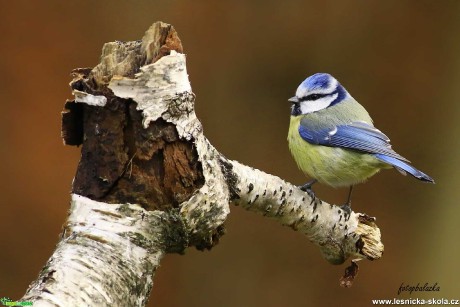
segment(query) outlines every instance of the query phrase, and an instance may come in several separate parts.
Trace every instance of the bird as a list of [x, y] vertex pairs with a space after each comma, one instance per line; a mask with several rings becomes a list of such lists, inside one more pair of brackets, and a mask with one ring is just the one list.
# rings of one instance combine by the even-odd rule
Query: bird
[[373, 121], [366, 109], [352, 97], [346, 89], [331, 75], [327, 73], [316, 73], [306, 78], [298, 87], [293, 97], [287, 100], [292, 103], [288, 139], [289, 149], [300, 170], [313, 179], [300, 187], [303, 191], [307, 191], [314, 200], [315, 196], [311, 186], [317, 182], [334, 187], [349, 187], [347, 200], [341, 207], [346, 211], [351, 212], [351, 197], [354, 185], [364, 182], [382, 169], [394, 168], [404, 175], [409, 174], [421, 181], [429, 183], [435, 183], [431, 177], [411, 165], [409, 160], [400, 155], [393, 150], [388, 137], [373, 125]]

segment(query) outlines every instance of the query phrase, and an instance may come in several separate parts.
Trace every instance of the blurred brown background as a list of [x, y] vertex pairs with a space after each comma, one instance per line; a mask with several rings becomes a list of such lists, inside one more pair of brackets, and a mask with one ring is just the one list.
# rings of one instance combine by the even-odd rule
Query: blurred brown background
[[[459, 187], [460, 119], [460, 1], [366, 1], [184, 1], [54, 1], [3, 1], [0, 15], [0, 100], [3, 107], [0, 113], [0, 297], [20, 298], [52, 253], [69, 205], [69, 190], [79, 157], [79, 148], [64, 147], [60, 138], [60, 112], [66, 99], [72, 98], [68, 86], [72, 68], [96, 66], [103, 43], [116, 40], [137, 40], [154, 21], [160, 20], [173, 24], [181, 37], [187, 56], [188, 70], [194, 91], [197, 95], [196, 108], [209, 139], [225, 155], [298, 184], [306, 181], [290, 156], [286, 140], [289, 118], [289, 99], [302, 79], [316, 72], [328, 72], [334, 75], [372, 115], [377, 127], [389, 135], [396, 150], [436, 179], [437, 185], [429, 185], [401, 176], [395, 171], [386, 171], [355, 189], [354, 209], [377, 217], [385, 245], [384, 258], [375, 262], [361, 261], [359, 277], [351, 289], [340, 288], [338, 281], [346, 265], [332, 266], [322, 259], [318, 250], [303, 236], [270, 220], [233, 206], [227, 224], [227, 233], [212, 251], [203, 253], [190, 248], [185, 256], [168, 255], [157, 273], [150, 306], [334, 306], [371, 305], [371, 299], [409, 297], [408, 293], [397, 296], [400, 284], [438, 283], [441, 292], [411, 294], [419, 298], [460, 298]], [[316, 193], [329, 202], [344, 202], [347, 190], [317, 186]]]

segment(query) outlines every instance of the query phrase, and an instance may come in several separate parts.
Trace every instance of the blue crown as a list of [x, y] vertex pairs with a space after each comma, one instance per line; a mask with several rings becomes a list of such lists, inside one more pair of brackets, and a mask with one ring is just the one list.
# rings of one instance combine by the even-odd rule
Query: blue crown
[[331, 81], [334, 80], [334, 76], [333, 78], [330, 74], [324, 73], [316, 73], [303, 81], [300, 86], [301, 86], [311, 91], [312, 90], [316, 90], [327, 89], [330, 85]]

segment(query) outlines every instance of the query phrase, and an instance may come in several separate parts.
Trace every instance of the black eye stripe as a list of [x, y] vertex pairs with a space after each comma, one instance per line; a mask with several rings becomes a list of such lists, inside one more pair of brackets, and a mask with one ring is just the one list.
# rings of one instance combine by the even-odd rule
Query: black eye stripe
[[317, 100], [324, 97], [331, 95], [332, 94], [310, 94], [310, 95], [303, 97], [299, 100], [304, 101], [310, 101]]

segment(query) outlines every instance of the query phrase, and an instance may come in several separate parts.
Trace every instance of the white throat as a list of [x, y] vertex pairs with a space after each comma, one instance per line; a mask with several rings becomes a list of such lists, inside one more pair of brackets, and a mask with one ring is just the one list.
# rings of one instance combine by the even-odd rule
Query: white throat
[[313, 101], [304, 101], [300, 102], [300, 109], [302, 114], [306, 114], [318, 111], [326, 108], [338, 97], [338, 93], [335, 93], [335, 94], [328, 96], [323, 97]]

